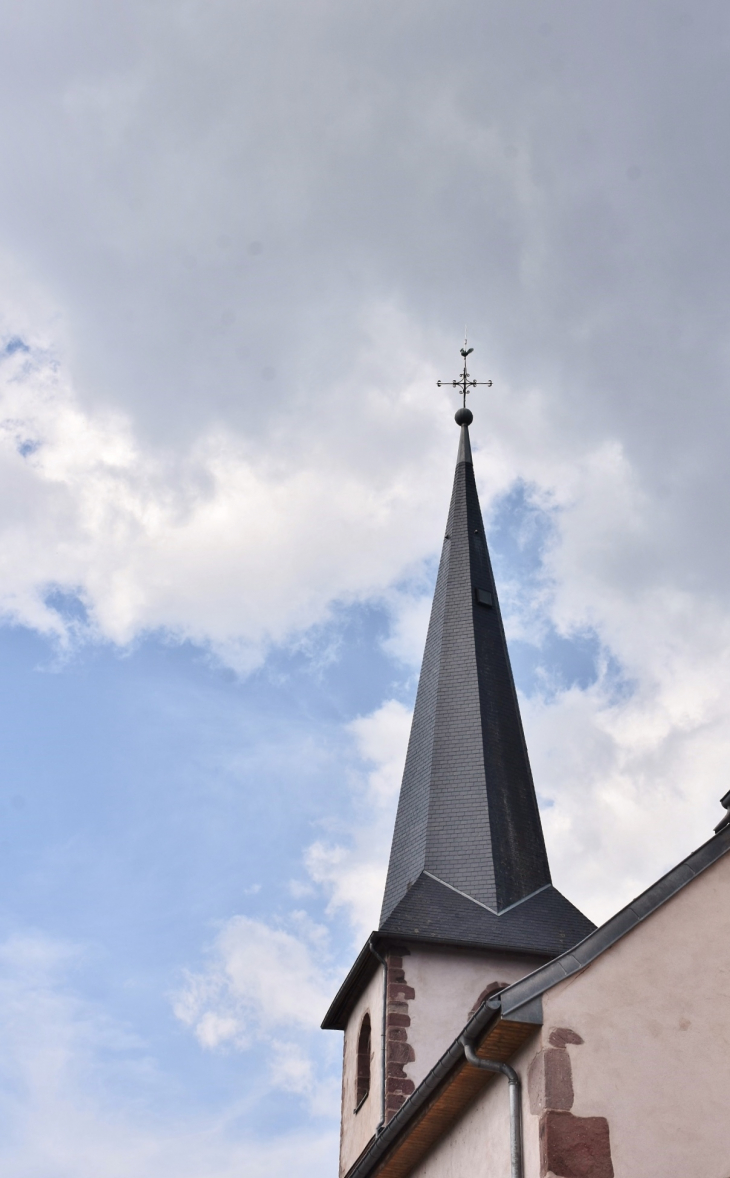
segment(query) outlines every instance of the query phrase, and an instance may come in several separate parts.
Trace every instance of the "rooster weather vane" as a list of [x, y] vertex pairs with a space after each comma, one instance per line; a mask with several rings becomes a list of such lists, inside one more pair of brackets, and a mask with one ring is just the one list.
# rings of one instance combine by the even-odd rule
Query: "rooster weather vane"
[[463, 398], [463, 407], [457, 412], [456, 419], [458, 424], [469, 424], [473, 419], [471, 412], [466, 409], [466, 397], [471, 388], [481, 385], [492, 387], [492, 380], [481, 382], [471, 378], [467, 368], [467, 359], [474, 349], [467, 346], [467, 340], [465, 336], [464, 345], [459, 352], [464, 360], [463, 370], [459, 378], [448, 381], [437, 380], [437, 387], [450, 385], [459, 391]]

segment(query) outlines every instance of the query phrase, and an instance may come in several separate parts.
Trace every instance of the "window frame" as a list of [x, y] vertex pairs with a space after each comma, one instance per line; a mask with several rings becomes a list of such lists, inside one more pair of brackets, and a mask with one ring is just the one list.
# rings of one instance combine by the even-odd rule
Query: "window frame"
[[371, 1090], [372, 1076], [372, 1024], [369, 1011], [365, 1011], [358, 1032], [356, 1048], [355, 1101], [354, 1114], [358, 1113], [367, 1099]]

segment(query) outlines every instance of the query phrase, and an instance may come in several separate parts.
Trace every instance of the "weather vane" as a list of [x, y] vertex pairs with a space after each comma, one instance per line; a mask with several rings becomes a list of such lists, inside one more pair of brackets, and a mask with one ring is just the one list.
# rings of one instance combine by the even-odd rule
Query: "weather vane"
[[451, 381], [437, 381], [437, 386], [441, 387], [445, 385], [450, 385], [454, 388], [458, 388], [463, 398], [463, 408], [466, 409], [466, 396], [470, 389], [479, 385], [492, 386], [492, 380], [481, 382], [471, 378], [467, 370], [467, 359], [474, 349], [467, 346], [466, 333], [465, 335], [464, 346], [461, 348], [460, 353], [464, 361], [464, 365], [462, 373], [460, 377]]

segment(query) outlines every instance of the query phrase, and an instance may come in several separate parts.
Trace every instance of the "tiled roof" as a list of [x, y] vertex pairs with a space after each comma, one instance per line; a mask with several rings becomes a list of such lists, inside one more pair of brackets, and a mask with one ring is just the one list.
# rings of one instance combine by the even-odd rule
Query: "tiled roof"
[[[425, 871], [496, 914], [551, 884], [549, 867], [493, 573], [478, 498], [467, 425], [462, 425], [453, 490], [420, 678], [391, 851], [380, 928], [389, 930], [392, 919], [403, 920], [417, 898], [436, 894], [420, 881]], [[488, 914], [478, 915], [454, 900], [449, 902], [460, 913], [441, 914], [445, 901], [438, 900], [432, 920], [483, 929], [491, 922]], [[501, 928], [523, 929], [515, 917]]]
[[[423, 873], [379, 931], [370, 938], [382, 950], [389, 942], [430, 943], [466, 948], [523, 953], [551, 959], [579, 942], [596, 927], [551, 884], [500, 915], [493, 913]], [[337, 993], [322, 1023], [324, 1029], [345, 1029], [352, 1007], [378, 966], [366, 943]]]
[[454, 944], [538, 954], [552, 958], [570, 948], [592, 931], [595, 926], [553, 886], [549, 885], [500, 914], [491, 911], [423, 873], [409, 890], [379, 930], [385, 936], [414, 940], [432, 940]]

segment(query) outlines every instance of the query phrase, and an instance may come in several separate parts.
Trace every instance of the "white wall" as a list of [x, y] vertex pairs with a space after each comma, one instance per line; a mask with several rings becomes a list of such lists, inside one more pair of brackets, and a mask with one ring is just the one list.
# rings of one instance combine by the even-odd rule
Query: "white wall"
[[[382, 970], [379, 966], [351, 1014], [344, 1037], [341, 1124], [340, 1174], [345, 1173], [363, 1150], [375, 1132], [381, 1116], [382, 1086], [381, 1045], [383, 993]], [[369, 1013], [371, 1024], [371, 1083], [369, 1095], [357, 1114], [354, 1113], [357, 1082], [357, 1049], [360, 1027], [365, 1013]]]
[[406, 981], [415, 991], [415, 998], [409, 1001], [410, 1027], [408, 1031], [408, 1041], [415, 1051], [415, 1060], [404, 1067], [408, 1077], [418, 1085], [462, 1030], [479, 995], [490, 983], [516, 981], [543, 963], [544, 959], [495, 953], [476, 954], [464, 951], [410, 945], [411, 953], [403, 958]]
[[[410, 945], [411, 952], [402, 956], [406, 982], [416, 993], [408, 1002], [410, 1025], [407, 1029], [408, 1041], [415, 1053], [415, 1060], [405, 1065], [406, 1074], [417, 1086], [462, 1030], [481, 992], [491, 983], [515, 981], [538, 966], [543, 959], [498, 953], [486, 953]], [[344, 1038], [341, 1129], [340, 1173], [345, 1174], [373, 1136], [380, 1120], [382, 1093], [381, 1037], [382, 1019], [382, 970], [378, 969], [353, 1009]], [[370, 1014], [372, 1052], [370, 1094], [359, 1112], [355, 1114], [357, 1066], [357, 1043], [362, 1020], [366, 1012]]]
[[[508, 1085], [506, 1079], [500, 1076], [494, 1079], [447, 1136], [438, 1143], [428, 1158], [415, 1168], [409, 1178], [508, 1178], [510, 1171], [510, 1130]], [[525, 1166], [525, 1178], [537, 1178], [539, 1166], [538, 1118], [530, 1116], [527, 1092], [527, 1066], [539, 1047], [539, 1029], [536, 1029], [534, 1040], [524, 1046], [515, 1056], [511, 1063], [522, 1077]]]
[[570, 1026], [586, 1040], [583, 1045], [568, 1048], [573, 1063], [574, 1115], [608, 1117], [615, 1178], [729, 1178], [730, 1162], [730, 856], [725, 856], [582, 972], [544, 996], [545, 1037], [553, 1026]]
[[[559, 1027], [570, 1028], [583, 1038], [583, 1044], [566, 1046], [572, 1063], [573, 1116], [607, 1118], [615, 1178], [727, 1178], [730, 1174], [730, 894], [730, 859], [727, 855], [578, 975], [566, 980], [543, 997], [545, 1024], [511, 1061], [523, 1080], [523, 1114], [526, 1178], [539, 1177], [539, 1115], [531, 1113], [526, 1073], [539, 1048], [550, 1048], [550, 1033]], [[415, 1170], [410, 1178], [498, 1178], [509, 1173], [509, 1124], [507, 1086], [500, 1078], [490, 1086]], [[467, 975], [456, 970], [457, 989]]]

